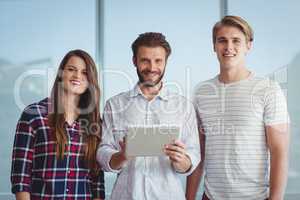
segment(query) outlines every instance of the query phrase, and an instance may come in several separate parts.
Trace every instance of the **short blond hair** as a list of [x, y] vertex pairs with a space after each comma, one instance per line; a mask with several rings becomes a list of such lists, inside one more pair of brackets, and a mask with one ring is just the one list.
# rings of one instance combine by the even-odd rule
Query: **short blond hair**
[[213, 42], [215, 45], [216, 39], [216, 35], [220, 28], [224, 27], [225, 26], [230, 26], [238, 28], [245, 36], [247, 41], [250, 42], [248, 41], [252, 42], [254, 38], [253, 37], [253, 31], [249, 24], [242, 18], [238, 16], [231, 16], [229, 15], [224, 17], [214, 25], [213, 30]]

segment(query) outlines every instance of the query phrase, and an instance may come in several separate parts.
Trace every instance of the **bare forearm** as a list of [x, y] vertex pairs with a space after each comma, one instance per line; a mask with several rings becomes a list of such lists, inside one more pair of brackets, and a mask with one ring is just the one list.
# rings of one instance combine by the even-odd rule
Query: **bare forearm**
[[191, 175], [187, 177], [186, 192], [186, 199], [189, 200], [195, 200], [197, 193], [199, 185], [201, 181], [204, 169], [205, 153], [205, 137], [203, 129], [199, 129], [199, 133], [200, 149], [201, 149], [199, 153], [201, 154], [201, 160], [199, 164]]
[[270, 172], [270, 193], [269, 200], [283, 200], [284, 193], [286, 185], [287, 180], [288, 162], [289, 139], [289, 128], [288, 124], [276, 124], [278, 125], [266, 126], [267, 140], [268, 147], [270, 151], [270, 165], [271, 163]]
[[195, 200], [196, 198], [197, 193], [199, 185], [200, 184], [203, 172], [203, 162], [200, 162], [200, 163], [197, 167], [192, 174], [187, 177], [186, 190], [186, 199], [189, 200]]
[[283, 200], [284, 196], [284, 193], [286, 185], [287, 180], [288, 162], [288, 156], [286, 152], [278, 152], [280, 151], [271, 153], [271, 159], [270, 178], [270, 200]]
[[16, 200], [30, 200], [30, 193], [28, 192], [17, 192], [16, 195]]

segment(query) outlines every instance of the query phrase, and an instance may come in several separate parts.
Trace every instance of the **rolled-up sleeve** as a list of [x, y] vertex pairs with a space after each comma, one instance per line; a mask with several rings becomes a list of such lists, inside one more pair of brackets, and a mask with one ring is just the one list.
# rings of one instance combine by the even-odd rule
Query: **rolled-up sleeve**
[[108, 101], [104, 109], [103, 119], [102, 130], [102, 140], [98, 149], [97, 154], [97, 160], [98, 162], [101, 166], [104, 171], [118, 173], [121, 171], [119, 170], [115, 170], [110, 167], [110, 162], [112, 155], [118, 152], [119, 151], [118, 146], [119, 146], [116, 142], [113, 135], [113, 125], [112, 127], [113, 122], [112, 111], [109, 101]]
[[192, 104], [188, 102], [186, 108], [186, 112], [184, 113], [185, 119], [182, 129], [182, 134], [181, 139], [185, 145], [187, 154], [189, 157], [191, 161], [192, 167], [186, 172], [182, 174], [186, 175], [190, 175], [198, 165], [201, 160], [200, 144], [199, 139], [196, 116], [195, 110], [193, 104]]
[[17, 124], [15, 136], [14, 141], [12, 156], [11, 179], [11, 189], [13, 193], [20, 192], [31, 192], [31, 182], [32, 164], [34, 149], [34, 131], [30, 123], [32, 116], [24, 110]]

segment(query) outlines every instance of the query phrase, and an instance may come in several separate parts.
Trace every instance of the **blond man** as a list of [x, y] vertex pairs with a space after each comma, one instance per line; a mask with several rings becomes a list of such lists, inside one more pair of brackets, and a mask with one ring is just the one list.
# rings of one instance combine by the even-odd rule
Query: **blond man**
[[287, 179], [288, 149], [289, 140], [288, 131], [288, 115], [286, 101], [278, 83], [269, 79], [256, 76], [254, 72], [250, 71], [246, 65], [246, 56], [252, 47], [253, 39], [253, 31], [247, 22], [238, 16], [225, 16], [222, 20], [216, 23], [213, 29], [213, 40], [214, 50], [220, 63], [220, 73], [215, 77], [198, 85], [194, 100], [197, 116], [201, 147], [202, 161], [192, 175], [187, 178], [187, 186], [186, 195], [188, 200], [194, 199], [203, 173], [204, 173], [204, 189], [203, 200], [229, 200], [233, 199], [254, 200], [262, 200], [266, 199], [277, 200], [283, 199]]

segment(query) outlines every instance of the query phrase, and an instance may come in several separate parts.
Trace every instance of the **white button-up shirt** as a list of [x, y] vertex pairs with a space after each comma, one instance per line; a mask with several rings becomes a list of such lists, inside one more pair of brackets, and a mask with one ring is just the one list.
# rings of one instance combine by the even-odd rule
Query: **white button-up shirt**
[[193, 171], [200, 161], [200, 152], [199, 141], [195, 111], [192, 104], [183, 97], [179, 95], [170, 93], [163, 87], [158, 95], [150, 101], [145, 98], [137, 84], [133, 90], [116, 95], [107, 101], [104, 111], [102, 141], [97, 153], [97, 160], [105, 171], [114, 172], [119, 173], [111, 195], [111, 200], [141, 200], [145, 199], [154, 200], [181, 200], [185, 199], [185, 195], [182, 184], [179, 177], [179, 173], [172, 167], [170, 159], [166, 156], [146, 157], [138, 157], [128, 160], [124, 166], [119, 170], [112, 170], [109, 164], [112, 155], [121, 149], [118, 143], [119, 137], [126, 130], [128, 126], [141, 125], [177, 125], [181, 127], [179, 138], [185, 145], [187, 153], [190, 158], [192, 163], [192, 168], [184, 175], [189, 175]]

